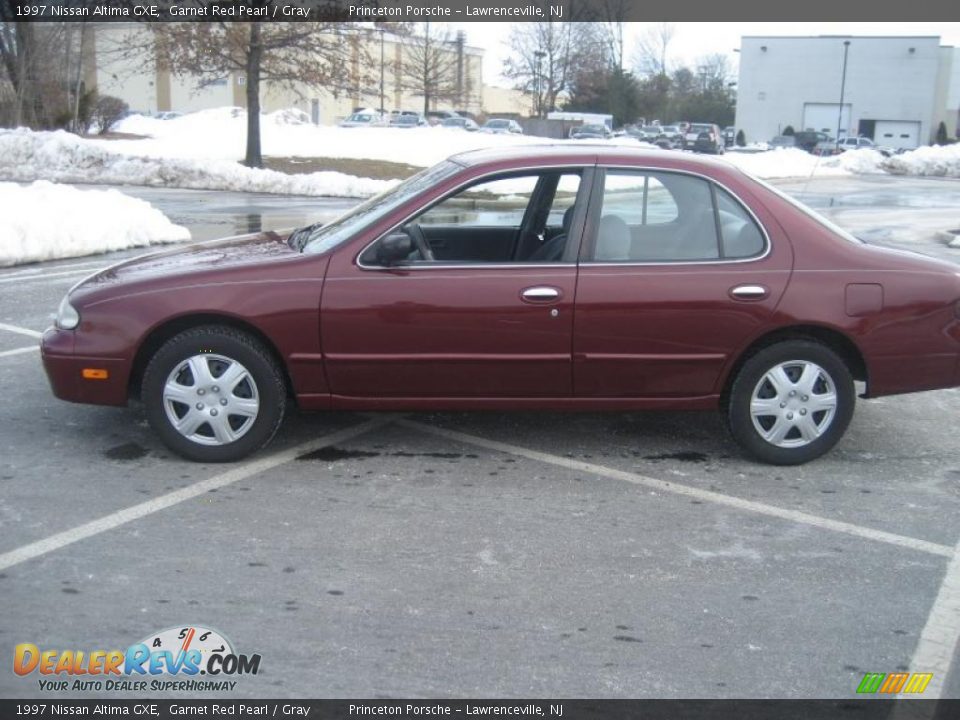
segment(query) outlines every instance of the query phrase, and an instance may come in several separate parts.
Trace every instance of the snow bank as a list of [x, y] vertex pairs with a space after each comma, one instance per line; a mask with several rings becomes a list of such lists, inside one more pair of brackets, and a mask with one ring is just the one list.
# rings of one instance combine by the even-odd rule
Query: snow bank
[[[37, 132], [20, 128], [13, 130], [0, 130], [0, 179], [29, 182], [38, 179], [69, 183], [90, 183], [123, 184], [316, 196], [365, 197], [382, 191], [397, 182], [362, 178], [336, 172], [321, 172], [299, 175], [290, 175], [274, 171], [247, 168], [232, 161], [144, 155], [113, 148], [115, 143], [82, 139], [65, 131]], [[156, 123], [175, 122], [151, 120]]]
[[891, 174], [904, 175], [920, 175], [950, 177], [960, 177], [960, 144], [945, 146], [927, 146], [899, 155], [894, 156], [886, 160], [883, 165], [885, 170]]
[[117, 190], [84, 190], [43, 181], [38, 181], [28, 186], [0, 182], [0, 262], [0, 266], [9, 266], [21, 263], [87, 255], [141, 246], [189, 240], [191, 235], [186, 228], [171, 223], [164, 214], [145, 201], [127, 196]]
[[[64, 182], [90, 182], [337, 197], [365, 197], [384, 190], [395, 182], [357, 177], [335, 172], [295, 175], [247, 168], [237, 164], [244, 154], [247, 114], [241, 107], [223, 107], [195, 112], [169, 120], [133, 115], [119, 122], [116, 130], [145, 137], [119, 140], [84, 139], [62, 132], [32, 132], [24, 129], [0, 130], [0, 179], [27, 181], [42, 179]], [[262, 153], [276, 157], [324, 157], [389, 161], [423, 168], [458, 153], [477, 149], [568, 142], [521, 135], [496, 135], [441, 127], [395, 128], [386, 127], [348, 128], [313, 125], [304, 111], [292, 107], [261, 116]], [[764, 150], [760, 143], [728, 154], [726, 160], [752, 174], [767, 179], [832, 175], [885, 173], [960, 177], [960, 146], [928, 147], [887, 159], [871, 149], [849, 151], [838, 156], [816, 157], [795, 148]], [[583, 141], [641, 148], [651, 147], [626, 136], [603, 141]]]
[[767, 179], [798, 177], [882, 173], [883, 157], [879, 152], [867, 149], [854, 150], [833, 156], [815, 156], [796, 148], [779, 148], [765, 152], [745, 153], [729, 153], [724, 155], [724, 159], [756, 177]]
[[[290, 118], [303, 118], [302, 110], [288, 109], [261, 116], [261, 140], [263, 154], [276, 157], [330, 157], [352, 159], [376, 159], [426, 168], [456, 153], [483, 148], [550, 143], [556, 140], [531, 136], [466, 132], [459, 129], [427, 126], [410, 128], [382, 127], [343, 128], [336, 126], [316, 126], [309, 122], [291, 123]], [[225, 107], [199, 111], [169, 120], [133, 115], [119, 122], [114, 128], [118, 132], [150, 136], [139, 140], [92, 140], [117, 152], [171, 158], [201, 158], [239, 161], [244, 156], [247, 118], [244, 108]]]

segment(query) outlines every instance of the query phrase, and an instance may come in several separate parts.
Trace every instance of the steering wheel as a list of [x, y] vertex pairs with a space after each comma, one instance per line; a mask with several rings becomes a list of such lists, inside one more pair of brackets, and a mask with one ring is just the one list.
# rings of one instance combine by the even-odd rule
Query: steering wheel
[[422, 260], [427, 261], [435, 261], [434, 255], [419, 224], [412, 223], [407, 225], [405, 229], [408, 234], [414, 241]]

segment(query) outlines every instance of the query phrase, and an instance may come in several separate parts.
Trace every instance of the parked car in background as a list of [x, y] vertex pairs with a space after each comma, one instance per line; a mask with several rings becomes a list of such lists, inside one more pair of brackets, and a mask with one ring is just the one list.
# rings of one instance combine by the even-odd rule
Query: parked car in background
[[787, 135], [788, 136], [779, 135], [781, 136], [774, 136], [768, 144], [770, 149], [787, 148], [792, 148], [796, 147], [795, 137]]
[[[301, 410], [408, 411], [534, 410], [718, 410], [744, 451], [767, 464], [796, 465], [821, 456], [840, 440], [851, 421], [860, 381], [866, 398], [960, 386], [960, 278], [954, 263], [863, 243], [801, 204], [733, 166], [684, 154], [565, 144], [468, 151], [427, 169], [335, 218], [282, 235], [270, 232], [162, 250], [101, 269], [69, 290], [41, 341], [42, 361], [55, 396], [65, 400], [118, 407], [138, 397], [155, 435], [176, 453], [199, 462], [237, 461], [269, 443], [294, 400]], [[618, 443], [643, 448], [644, 438], [620, 435]], [[90, 413], [91, 433], [102, 416]]]
[[386, 124], [385, 118], [379, 111], [367, 109], [355, 112], [339, 123], [339, 126], [347, 128], [356, 127], [367, 127], [382, 126]]
[[390, 121], [390, 126], [398, 128], [413, 128], [428, 125], [427, 121], [418, 114], [404, 114], [406, 113], [393, 117]]
[[683, 130], [677, 125], [662, 126], [662, 137], [665, 137], [677, 144], [682, 144], [683, 140]]
[[645, 125], [640, 127], [640, 133], [642, 140], [653, 143], [658, 138], [664, 135], [664, 130], [662, 126], [656, 125]]
[[170, 120], [182, 117], [182, 113], [174, 111], [160, 111], [155, 116], [156, 118], [162, 120]]
[[609, 139], [613, 134], [609, 128], [603, 124], [584, 124], [573, 129], [570, 135], [572, 139]]
[[659, 148], [667, 150], [682, 149], [683, 145], [682, 140], [677, 140], [665, 134], [652, 141], [652, 144]]
[[447, 118], [441, 121], [440, 126], [447, 128], [454, 128], [472, 132], [477, 131], [479, 127], [476, 122], [469, 118], [457, 116], [455, 117]]
[[425, 115], [426, 123], [432, 125], [442, 125], [443, 121], [461, 116], [456, 112], [451, 110], [434, 110], [432, 111], [428, 111]]
[[808, 152], [812, 152], [816, 147], [818, 143], [833, 141], [827, 133], [810, 130], [798, 131], [793, 135], [795, 146]]
[[720, 128], [715, 124], [694, 123], [689, 126], [685, 135], [685, 147], [697, 152], [720, 155], [724, 153], [724, 141]]
[[846, 137], [841, 139], [840, 146], [841, 151], [860, 149], [873, 149], [885, 156], [889, 157], [896, 153], [896, 149], [877, 145], [872, 139], [862, 136], [856, 137]]
[[725, 147], [731, 147], [735, 144], [736, 130], [735, 126], [727, 126], [722, 131]]
[[495, 118], [487, 121], [481, 128], [481, 132], [496, 134], [523, 134], [522, 128], [514, 119]]

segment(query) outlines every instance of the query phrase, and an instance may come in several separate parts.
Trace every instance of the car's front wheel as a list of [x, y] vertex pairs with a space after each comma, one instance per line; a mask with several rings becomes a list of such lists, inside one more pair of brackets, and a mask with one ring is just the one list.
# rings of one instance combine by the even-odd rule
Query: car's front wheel
[[270, 352], [254, 337], [229, 327], [219, 326], [204, 326], [182, 332], [164, 343], [151, 359], [144, 373], [141, 394], [150, 424], [166, 445], [185, 458], [202, 462], [231, 462], [242, 458], [264, 446], [275, 434], [283, 418], [286, 396], [283, 373]]
[[855, 400], [854, 380], [844, 361], [831, 349], [817, 342], [805, 340], [791, 340], [766, 347], [749, 358], [742, 366], [731, 387], [727, 409], [727, 418], [732, 435], [747, 452], [765, 462], [777, 465], [796, 465], [815, 459], [830, 450], [842, 437], [852, 417]]

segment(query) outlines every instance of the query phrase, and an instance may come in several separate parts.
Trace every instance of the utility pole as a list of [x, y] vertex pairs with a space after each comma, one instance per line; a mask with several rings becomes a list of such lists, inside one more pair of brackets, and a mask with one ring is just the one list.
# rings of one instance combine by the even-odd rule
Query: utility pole
[[534, 54], [536, 58], [536, 76], [535, 80], [536, 94], [536, 113], [538, 118], [543, 118], [543, 111], [542, 82], [543, 81], [542, 70], [542, 60], [548, 54], [542, 50], [536, 50]]
[[380, 93], [380, 105], [379, 109], [382, 116], [385, 112], [385, 28], [378, 24], [377, 28], [380, 34], [380, 85], [379, 89]]
[[844, 40], [844, 53], [843, 60], [839, 111], [838, 114], [838, 121], [836, 143], [836, 149], [839, 150], [840, 144], [840, 132], [842, 123], [842, 119], [845, 91], [845, 83], [849, 48], [850, 44], [850, 40]]

